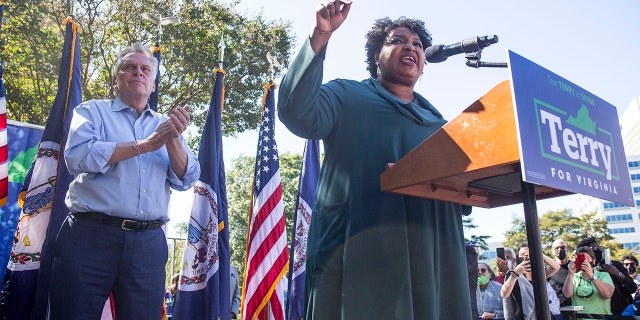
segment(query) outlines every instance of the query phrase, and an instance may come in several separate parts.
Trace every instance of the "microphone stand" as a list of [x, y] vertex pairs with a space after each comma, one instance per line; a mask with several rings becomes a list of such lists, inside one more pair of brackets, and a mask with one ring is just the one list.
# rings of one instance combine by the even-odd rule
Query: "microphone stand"
[[467, 59], [466, 64], [467, 66], [475, 68], [485, 67], [502, 68], [508, 68], [508, 64], [506, 63], [494, 62], [486, 62], [480, 61], [481, 57], [481, 51], [483, 50], [477, 50], [479, 51], [469, 53], [465, 53], [465, 58]]

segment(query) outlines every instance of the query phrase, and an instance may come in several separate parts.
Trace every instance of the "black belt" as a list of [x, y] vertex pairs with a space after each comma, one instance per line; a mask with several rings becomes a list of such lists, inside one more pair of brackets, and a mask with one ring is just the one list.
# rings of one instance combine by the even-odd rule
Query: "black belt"
[[156, 220], [148, 221], [136, 220], [119, 217], [112, 216], [98, 212], [78, 212], [69, 214], [74, 218], [87, 219], [97, 221], [105, 224], [117, 227], [123, 230], [134, 231], [142, 231], [150, 229], [155, 229], [160, 227], [165, 223], [161, 220]]

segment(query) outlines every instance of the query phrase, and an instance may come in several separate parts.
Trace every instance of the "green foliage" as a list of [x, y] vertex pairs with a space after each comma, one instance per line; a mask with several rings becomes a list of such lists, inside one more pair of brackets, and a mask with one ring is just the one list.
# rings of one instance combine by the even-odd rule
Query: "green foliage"
[[166, 273], [166, 277], [165, 286], [169, 286], [171, 277], [175, 274], [179, 273], [181, 268], [184, 251], [186, 243], [186, 238], [188, 230], [188, 222], [178, 222], [174, 227], [174, 231], [175, 237], [168, 237], [168, 245], [169, 255], [167, 263], [165, 269]]
[[[592, 236], [598, 239], [600, 245], [610, 247], [612, 254], [612, 258], [622, 257], [622, 245], [616, 242], [612, 241], [613, 237], [609, 234], [606, 220], [602, 218], [598, 218], [596, 212], [587, 213], [579, 216], [574, 216], [569, 208], [558, 211], [549, 211], [539, 217], [540, 236], [543, 250], [546, 255], [553, 257], [553, 253], [551, 249], [552, 243], [557, 239], [564, 239], [567, 244], [569, 256], [575, 250], [578, 243], [583, 239]], [[502, 244], [507, 247], [513, 248], [516, 252], [521, 245], [527, 243], [526, 227], [524, 219], [520, 218], [513, 218], [510, 229], [505, 233], [506, 239]]]
[[179, 274], [181, 269], [182, 264], [182, 260], [184, 253], [186, 242], [185, 238], [181, 237], [172, 237], [168, 239], [168, 251], [169, 249], [168, 260], [165, 269], [166, 274], [165, 279], [165, 286], [168, 287], [169, 286], [171, 277], [175, 274]]
[[[61, 21], [56, 19], [56, 9], [52, 3], [45, 3], [36, 5], [23, 3], [12, 5], [11, 1], [6, 1], [2, 29], [2, 50], [0, 50], [0, 59], [3, 64], [7, 103], [7, 114], [10, 119], [37, 124], [44, 124], [48, 116], [48, 111], [55, 97], [57, 85], [58, 67], [62, 50], [63, 34], [58, 26]], [[56, 54], [47, 48], [60, 48]]]
[[[484, 250], [488, 250], [489, 248], [486, 242], [486, 240], [490, 238], [492, 236], [486, 235], [471, 235], [470, 239], [465, 238], [465, 242], [471, 241], [475, 241], [478, 245], [479, 249]], [[477, 227], [478, 226], [473, 223], [473, 218], [472, 218], [467, 217], [463, 218], [463, 228], [469, 230], [477, 228]]]
[[[289, 21], [268, 21], [262, 16], [249, 17], [235, 12], [234, 3], [224, 4], [212, 0], [159, 2], [150, 0], [128, 1], [104, 0], [73, 1], [74, 16], [80, 25], [81, 58], [84, 100], [114, 97], [111, 85], [112, 69], [117, 51], [132, 43], [141, 42], [151, 47], [157, 45], [158, 27], [140, 16], [146, 12], [156, 17], [177, 17], [180, 23], [163, 26], [160, 46], [162, 50], [161, 81], [159, 88], [159, 112], [166, 112], [178, 106], [190, 104], [192, 112], [192, 123], [196, 131], [190, 144], [196, 147], [205, 121], [213, 83], [213, 72], [219, 65], [220, 51], [219, 44], [223, 33], [226, 44], [224, 67], [226, 71], [225, 111], [223, 115], [223, 134], [232, 136], [249, 129], [254, 129], [260, 118], [264, 86], [270, 79], [269, 65], [265, 55], [270, 52], [286, 69], [294, 42]], [[4, 78], [7, 89], [7, 114], [10, 119], [36, 124], [44, 125], [57, 90], [57, 80], [64, 33], [62, 22], [69, 14], [69, 8], [58, 1], [5, 1], [5, 19], [2, 30], [4, 35], [0, 57], [5, 66]]]

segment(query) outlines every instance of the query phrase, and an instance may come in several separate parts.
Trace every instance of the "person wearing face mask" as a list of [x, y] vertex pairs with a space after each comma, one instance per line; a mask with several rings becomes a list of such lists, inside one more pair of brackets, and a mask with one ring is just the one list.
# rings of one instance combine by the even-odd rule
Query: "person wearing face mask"
[[554, 290], [557, 296], [560, 301], [560, 306], [571, 306], [571, 298], [566, 298], [562, 292], [563, 285], [568, 273], [568, 269], [569, 259], [567, 253], [567, 246], [566, 242], [562, 239], [558, 239], [553, 242], [552, 247], [553, 253], [555, 257], [555, 261], [560, 265], [560, 269], [550, 277], [546, 279]]
[[500, 294], [500, 292], [502, 285], [495, 281], [494, 282], [495, 275], [492, 269], [485, 263], [481, 262], [477, 264], [478, 270], [478, 276], [479, 298], [478, 309], [482, 319], [489, 319], [498, 318], [503, 316], [503, 300]]
[[[503, 299], [504, 309], [504, 316], [506, 320], [523, 320], [536, 319], [535, 303], [530, 262], [529, 258], [530, 252], [528, 245], [524, 244], [520, 248], [518, 252], [519, 262], [512, 271], [509, 271], [500, 292]], [[548, 282], [545, 281], [551, 319], [561, 319], [561, 314], [559, 308], [559, 301], [553, 289]], [[546, 277], [550, 277], [561, 267], [550, 257], [543, 255], [543, 260], [548, 266], [545, 271]]]
[[612, 261], [608, 264], [606, 264], [603, 258], [604, 247], [600, 246], [594, 237], [589, 237], [582, 240], [579, 244], [579, 246], [588, 246], [594, 251], [596, 269], [608, 273], [613, 281], [614, 288], [614, 292], [611, 298], [611, 311], [613, 315], [620, 315], [628, 305], [634, 302], [631, 295], [637, 290], [637, 286], [631, 277], [629, 277], [628, 272], [621, 262], [617, 261]]
[[505, 259], [501, 259], [500, 257], [496, 257], [496, 263], [499, 274], [494, 280], [503, 285], [508, 271], [513, 270], [513, 268], [516, 264], [516, 255], [514, 250], [510, 248], [504, 248], [505, 254]]
[[623, 265], [627, 270], [629, 275], [634, 281], [638, 287], [636, 291], [633, 295], [635, 300], [640, 299], [640, 275], [637, 270], [638, 266], [638, 259], [633, 255], [627, 255], [622, 258]]
[[[568, 298], [572, 298], [572, 304], [576, 306], [584, 306], [582, 313], [591, 314], [612, 315], [611, 308], [611, 300], [614, 290], [613, 282], [608, 272], [595, 270], [596, 262], [596, 257], [593, 250], [587, 246], [580, 246], [576, 251], [574, 260], [569, 262], [568, 271], [569, 271], [563, 287], [563, 294]], [[578, 267], [576, 264], [576, 259], [581, 253], [584, 259]]]

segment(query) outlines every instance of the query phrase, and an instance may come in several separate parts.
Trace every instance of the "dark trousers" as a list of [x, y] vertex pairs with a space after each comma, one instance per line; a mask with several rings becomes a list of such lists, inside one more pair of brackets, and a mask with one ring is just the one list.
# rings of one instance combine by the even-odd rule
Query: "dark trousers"
[[50, 320], [100, 319], [105, 302], [111, 291], [114, 296], [115, 311], [117, 319], [161, 319], [163, 308], [165, 277], [165, 267], [168, 256], [168, 249], [165, 234], [161, 228], [142, 231], [125, 231], [116, 227], [85, 219], [73, 219], [69, 217], [62, 226], [56, 241], [50, 297]]

